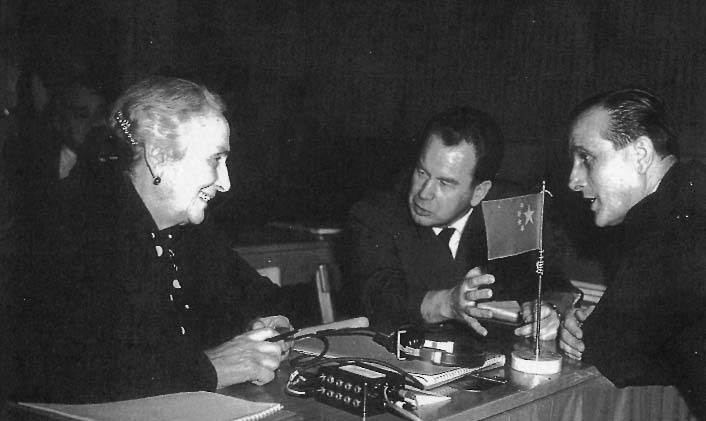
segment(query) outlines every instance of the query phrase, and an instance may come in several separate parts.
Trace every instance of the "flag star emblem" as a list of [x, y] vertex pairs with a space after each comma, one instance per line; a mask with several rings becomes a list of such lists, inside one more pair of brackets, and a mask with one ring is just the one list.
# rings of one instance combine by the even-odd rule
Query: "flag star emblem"
[[525, 225], [532, 223], [534, 224], [533, 218], [533, 214], [536, 212], [531, 209], [531, 205], [528, 205], [528, 210], [524, 212], [526, 222]]
[[525, 208], [525, 203], [521, 202], [519, 206], [519, 210], [517, 212], [517, 224], [519, 227], [520, 231], [524, 231], [526, 226], [531, 223], [534, 224], [533, 216], [535, 212], [529, 203], [525, 211], [522, 210]]

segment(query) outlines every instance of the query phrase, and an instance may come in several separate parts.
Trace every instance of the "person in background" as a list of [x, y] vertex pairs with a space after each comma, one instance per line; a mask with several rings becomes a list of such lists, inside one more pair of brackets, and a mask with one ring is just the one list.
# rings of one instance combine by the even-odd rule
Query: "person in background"
[[[523, 304], [523, 318], [527, 323], [533, 319], [531, 301], [536, 295], [537, 276], [531, 253], [488, 262], [486, 236], [482, 207], [478, 206], [485, 198], [499, 198], [517, 195], [516, 191], [506, 188], [495, 180], [503, 155], [504, 143], [501, 131], [491, 117], [481, 111], [467, 107], [454, 107], [432, 117], [422, 133], [423, 147], [406, 186], [397, 186], [394, 191], [374, 192], [352, 207], [344, 233], [344, 241], [348, 256], [344, 265], [345, 278], [343, 295], [348, 302], [358, 301], [358, 307], [349, 308], [348, 312], [354, 314], [362, 312], [370, 318], [371, 324], [389, 330], [408, 323], [437, 323], [453, 320], [469, 326], [481, 335], [487, 335], [487, 330], [480, 322], [493, 316], [491, 311], [477, 306], [478, 301], [497, 300], [516, 300]], [[554, 339], [559, 324], [558, 314], [548, 303], [569, 306], [572, 293], [558, 293], [542, 307], [542, 339]], [[519, 336], [531, 336], [534, 327], [529, 323], [514, 331]], [[562, 291], [558, 280], [547, 277], [547, 290]]]
[[122, 146], [120, 166], [106, 165], [101, 176], [71, 176], [57, 184], [43, 214], [43, 242], [33, 252], [29, 263], [15, 272], [10, 291], [13, 299], [9, 311], [14, 348], [12, 399], [27, 401], [82, 403], [120, 400], [175, 392], [216, 389], [243, 382], [269, 383], [287, 350], [285, 343], [264, 341], [282, 329], [292, 329], [288, 318], [279, 315], [278, 303], [285, 301], [274, 284], [260, 275], [232, 251], [226, 238], [206, 219], [206, 211], [213, 197], [232, 188], [226, 161], [229, 154], [229, 127], [220, 98], [200, 85], [182, 79], [155, 77], [134, 84], [113, 104], [111, 130]]
[[58, 138], [60, 146], [57, 172], [60, 180], [69, 175], [77, 163], [78, 155], [86, 141], [89, 131], [104, 125], [107, 112], [105, 95], [98, 88], [77, 80], [68, 85], [65, 89], [60, 91], [56, 101], [55, 111], [50, 118], [50, 122]]
[[670, 125], [663, 101], [653, 94], [640, 89], [624, 89], [601, 94], [587, 100], [578, 107], [572, 118], [569, 142], [573, 163], [568, 186], [588, 200], [598, 227], [618, 226], [622, 230], [616, 255], [610, 271], [606, 291], [595, 308], [572, 310], [563, 321], [559, 336], [559, 346], [568, 356], [594, 365], [618, 387], [637, 385], [677, 385], [696, 416], [706, 417], [706, 272], [706, 166], [696, 161], [680, 163], [677, 142]]
[[[102, 92], [99, 83], [86, 78], [76, 77], [56, 92], [42, 112], [38, 130], [32, 135], [21, 134], [13, 144], [8, 145], [6, 153], [8, 161], [14, 167], [10, 174], [21, 189], [33, 196], [27, 200], [41, 200], [46, 194], [47, 187], [55, 181], [67, 177], [76, 165], [89, 131], [94, 128], [104, 126], [107, 113], [105, 96]], [[21, 158], [29, 155], [35, 158], [30, 162]], [[32, 183], [29, 187], [28, 182]]]
[[[37, 110], [33, 113], [25, 109], [18, 117], [16, 135], [9, 139], [3, 154], [6, 164], [4, 168], [8, 194], [14, 200], [13, 209], [13, 219], [17, 225], [23, 227], [24, 233], [17, 241], [16, 247], [32, 249], [38, 239], [37, 221], [41, 216], [36, 212], [43, 207], [56, 183], [73, 172], [77, 172], [88, 132], [93, 128], [105, 125], [106, 109], [105, 98], [96, 82], [82, 77], [77, 77], [57, 90], [42, 110]], [[37, 89], [37, 106], [42, 103], [42, 90]], [[35, 83], [31, 86], [42, 86], [37, 78]]]

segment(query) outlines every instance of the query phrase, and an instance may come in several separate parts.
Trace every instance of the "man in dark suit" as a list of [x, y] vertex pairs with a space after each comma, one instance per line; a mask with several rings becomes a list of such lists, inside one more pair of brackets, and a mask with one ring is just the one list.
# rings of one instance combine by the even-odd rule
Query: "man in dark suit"
[[673, 131], [665, 105], [661, 98], [645, 90], [629, 88], [599, 94], [581, 103], [572, 115], [569, 145], [572, 156], [572, 169], [568, 181], [569, 188], [581, 194], [594, 214], [595, 226], [620, 229], [608, 274], [607, 288], [598, 305], [567, 312], [559, 333], [559, 346], [567, 356], [584, 361], [594, 366], [618, 387], [649, 385], [673, 385], [677, 387], [697, 418], [706, 420], [706, 264], [706, 166], [698, 160], [680, 161], [678, 140]]
[[[504, 192], [493, 184], [502, 159], [504, 146], [501, 131], [486, 113], [470, 108], [452, 108], [435, 116], [428, 122], [423, 134], [424, 144], [411, 177], [409, 188], [372, 194], [352, 207], [344, 236], [348, 255], [344, 262], [345, 282], [343, 290], [350, 313], [356, 313], [362, 310], [377, 328], [392, 329], [406, 323], [435, 323], [454, 320], [468, 325], [482, 336], [488, 331], [479, 321], [493, 317], [492, 311], [477, 307], [477, 302], [484, 300], [514, 300], [524, 303], [523, 310], [525, 321], [532, 321], [531, 300], [536, 294], [537, 276], [534, 271], [534, 253], [488, 261], [485, 227], [480, 202], [486, 198], [498, 198], [516, 195], [516, 191]], [[559, 322], [556, 307], [548, 304], [542, 308], [542, 339], [554, 338]], [[515, 334], [526, 336], [533, 334], [530, 324], [516, 329]], [[562, 304], [566, 306], [571, 294], [565, 294]]]

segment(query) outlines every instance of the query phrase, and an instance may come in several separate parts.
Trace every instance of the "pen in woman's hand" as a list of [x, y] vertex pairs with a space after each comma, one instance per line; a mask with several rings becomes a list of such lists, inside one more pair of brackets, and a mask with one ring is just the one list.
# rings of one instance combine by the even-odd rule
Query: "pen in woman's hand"
[[301, 329], [292, 329], [278, 335], [265, 339], [266, 341], [271, 342], [277, 342], [291, 337], [298, 333]]

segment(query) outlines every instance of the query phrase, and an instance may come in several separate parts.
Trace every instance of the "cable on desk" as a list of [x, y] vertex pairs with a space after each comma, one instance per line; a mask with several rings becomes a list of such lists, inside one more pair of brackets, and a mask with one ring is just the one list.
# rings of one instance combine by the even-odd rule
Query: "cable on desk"
[[295, 337], [294, 341], [310, 338], [320, 339], [324, 346], [322, 351], [314, 357], [300, 356], [290, 359], [290, 365], [295, 369], [289, 379], [285, 387], [286, 392], [295, 396], [308, 396], [312, 391], [312, 379], [308, 378], [305, 373], [322, 366], [333, 365], [341, 365], [359, 363], [377, 364], [403, 376], [412, 386], [422, 389], [423, 385], [414, 377], [406, 371], [386, 362], [377, 359], [360, 357], [336, 358], [325, 358], [329, 348], [328, 336], [367, 336], [372, 337], [374, 341], [384, 346], [389, 350], [392, 345], [390, 341], [394, 339], [394, 333], [388, 335], [365, 328], [343, 328], [345, 329], [324, 330]]
[[285, 385], [285, 392], [290, 395], [300, 397], [306, 397], [310, 395], [313, 390], [313, 386], [310, 385], [311, 380], [300, 374], [299, 370], [294, 370], [290, 375], [286, 384]]
[[316, 363], [324, 359], [329, 350], [330, 344], [326, 336], [321, 336], [316, 333], [308, 334], [293, 338], [293, 341], [310, 338], [316, 339], [322, 342], [323, 348], [321, 352], [317, 355], [311, 356], [303, 354], [295, 357], [291, 358], [289, 362], [293, 368], [301, 367], [307, 365]]
[[321, 341], [324, 347], [318, 355], [314, 356], [309, 356], [303, 355], [290, 359], [290, 366], [296, 367], [315, 363], [324, 359], [330, 347], [327, 337], [334, 336], [367, 336], [372, 337], [375, 342], [383, 346], [390, 352], [395, 352], [394, 334], [386, 334], [366, 328], [343, 328], [341, 329], [329, 329], [294, 337], [292, 341], [304, 340], [302, 339], [313, 338]]
[[387, 387], [383, 389], [383, 393], [384, 399], [386, 406], [403, 417], [410, 420], [415, 421], [425, 421], [419, 417], [415, 414], [408, 410], [404, 408], [405, 404], [404, 401], [400, 401], [396, 402], [392, 401], [388, 395], [388, 391]]

